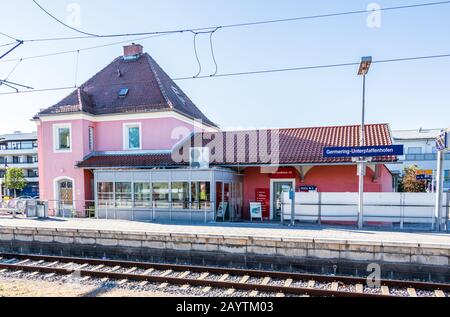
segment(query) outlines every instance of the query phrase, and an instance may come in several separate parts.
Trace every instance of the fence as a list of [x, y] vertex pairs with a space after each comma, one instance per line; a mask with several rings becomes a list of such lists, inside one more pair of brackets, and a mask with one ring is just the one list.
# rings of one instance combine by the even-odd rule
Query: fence
[[[434, 229], [436, 224], [435, 209], [435, 194], [431, 193], [364, 193], [364, 205], [363, 222], [365, 226], [378, 226], [397, 227], [400, 229]], [[319, 193], [315, 192], [305, 193], [295, 193], [295, 199], [294, 218], [296, 222], [314, 223], [323, 224], [321, 223], [352, 225], [357, 224], [358, 214], [358, 193]], [[289, 198], [289, 193], [283, 194], [282, 209], [282, 221], [291, 221], [292, 213], [292, 202]], [[445, 193], [443, 199], [442, 204], [444, 212], [443, 223], [448, 223], [449, 217], [450, 193]]]

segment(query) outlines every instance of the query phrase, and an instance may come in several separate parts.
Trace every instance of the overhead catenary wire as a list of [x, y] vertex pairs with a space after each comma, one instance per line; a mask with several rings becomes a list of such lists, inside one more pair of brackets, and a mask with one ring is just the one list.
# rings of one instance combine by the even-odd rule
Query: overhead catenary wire
[[[84, 32], [68, 26], [80, 33], [86, 34], [82, 36], [44, 38], [26, 39], [23, 41], [27, 42], [59, 41], [68, 40], [78, 40], [83, 39], [121, 37], [138, 36], [175, 33], [192, 32], [199, 32], [219, 28], [230, 28], [245, 27], [268, 24], [291, 22], [305, 20], [329, 18], [333, 17], [354, 15], [371, 13], [375, 10], [358, 10], [339, 12], [321, 14], [288, 18], [267, 20], [219, 25], [196, 28], [189, 28], [173, 30], [158, 31], [127, 33], [107, 34], [101, 35]], [[381, 8], [374, 11], [391, 11], [433, 6], [450, 4], [450, 1], [440, 1], [438, 2], [431, 2], [389, 7]]]
[[123, 41], [114, 42], [100, 45], [93, 46], [70, 50], [61, 51], [57, 52], [37, 55], [30, 56], [26, 56], [21, 58], [14, 58], [10, 59], [0, 60], [0, 63], [12, 62], [20, 60], [26, 60], [42, 58], [48, 57], [68, 54], [75, 53], [78, 51], [84, 51], [102, 48], [116, 45], [139, 41], [154, 38], [166, 36], [171, 35], [169, 34], [158, 34], [160, 35], [155, 35], [143, 37], [141, 37], [129, 40]]
[[[240, 72], [226, 73], [219, 74], [212, 76], [207, 75], [195, 77], [182, 77], [174, 78], [171, 80], [178, 81], [200, 79], [214, 78], [238, 76], [254, 75], [283, 72], [298, 71], [306, 70], [338, 68], [342, 67], [355, 66], [359, 65], [360, 61], [356, 62], [340, 63], [330, 64], [314, 65], [308, 66], [261, 70]], [[427, 60], [441, 58], [450, 58], [450, 53], [448, 54], [440, 54], [421, 56], [406, 57], [374, 60], [372, 64], [383, 63], [391, 63], [422, 60]], [[0, 95], [6, 95], [22, 93], [42, 92], [63, 90], [74, 89], [73, 85], [64, 87], [45, 88], [26, 91], [0, 93]], [[129, 82], [129, 84], [147, 83], [147, 81], [136, 81], [134, 82]], [[78, 86], [74, 88], [79, 88], [83, 86]]]
[[82, 31], [70, 26], [59, 19], [57, 18], [42, 6], [35, 0], [32, 1], [35, 3], [36, 7], [37, 6], [44, 12], [53, 19], [67, 28], [68, 28], [79, 33], [93, 37], [99, 37], [99, 35], [94, 34]]

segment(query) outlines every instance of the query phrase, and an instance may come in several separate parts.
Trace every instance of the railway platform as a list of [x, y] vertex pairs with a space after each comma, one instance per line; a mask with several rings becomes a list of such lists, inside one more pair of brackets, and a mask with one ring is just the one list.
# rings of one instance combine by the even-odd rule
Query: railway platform
[[159, 262], [189, 263], [207, 265], [224, 265], [245, 268], [272, 269], [358, 275], [366, 274], [369, 264], [378, 264], [382, 275], [389, 278], [402, 277], [447, 281], [450, 279], [450, 233], [440, 233], [371, 231], [353, 229], [305, 226], [289, 227], [273, 224], [224, 223], [201, 225], [147, 223], [115, 220], [73, 219], [50, 218], [45, 220], [22, 219], [0, 218], [0, 251], [5, 252], [35, 253], [73, 256], [113, 258]]

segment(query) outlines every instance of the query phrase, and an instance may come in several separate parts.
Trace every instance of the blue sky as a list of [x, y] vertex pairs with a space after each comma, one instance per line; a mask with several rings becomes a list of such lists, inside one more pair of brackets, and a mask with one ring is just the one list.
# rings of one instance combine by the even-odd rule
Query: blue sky
[[[357, 62], [361, 56], [372, 55], [375, 60], [402, 57], [450, 53], [448, 34], [450, 27], [450, 5], [381, 12], [381, 28], [367, 27], [366, 14], [219, 30], [215, 35], [214, 45], [220, 73], [338, 63]], [[209, 118], [224, 128], [293, 127], [351, 124], [360, 123], [361, 79], [356, 74], [356, 67], [337, 68], [222, 78], [189, 80], [177, 83]], [[345, 1], [247, 0], [132, 0], [128, 1], [108, 0], [51, 1], [39, 0], [42, 5], [62, 20], [67, 21], [67, 5], [77, 2], [81, 9], [81, 30], [98, 34], [152, 31], [198, 27], [346, 11], [364, 10], [371, 1], [349, 0]], [[367, 79], [367, 103], [366, 122], [389, 123], [393, 129], [400, 129], [450, 126], [450, 58], [433, 60], [373, 65]], [[52, 20], [36, 7], [31, 0], [12, 1], [0, 0], [0, 31], [22, 39], [78, 35]], [[63, 55], [22, 61], [8, 80], [29, 85], [37, 89], [74, 85], [76, 54]], [[30, 119], [36, 112], [57, 102], [71, 91], [55, 91], [51, 92], [10, 95], [0, 95], [0, 134], [16, 130], [28, 131], [36, 129]], [[138, 41], [172, 77], [193, 76], [198, 70], [193, 51], [193, 36], [187, 33]], [[25, 44], [3, 60], [74, 49], [127, 40], [128, 39], [93, 39]], [[122, 44], [99, 49], [81, 52], [79, 60], [78, 84], [82, 83], [122, 53]], [[209, 36], [200, 36], [198, 45], [205, 75], [212, 73], [214, 68], [209, 51]], [[428, 2], [432, 0], [376, 1], [383, 7]], [[0, 78], [4, 78], [17, 62], [2, 62], [0, 66]], [[11, 41], [0, 36], [0, 45]], [[0, 86], [0, 92], [9, 92], [8, 88]]]

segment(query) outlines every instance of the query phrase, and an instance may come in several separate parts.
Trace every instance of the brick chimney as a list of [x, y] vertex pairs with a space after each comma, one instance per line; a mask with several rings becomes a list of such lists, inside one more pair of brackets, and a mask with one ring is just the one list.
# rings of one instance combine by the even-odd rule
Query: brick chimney
[[138, 57], [143, 54], [143, 46], [139, 44], [132, 43], [131, 45], [124, 46], [124, 55], [123, 55], [125, 59], [127, 58], [134, 57]]

